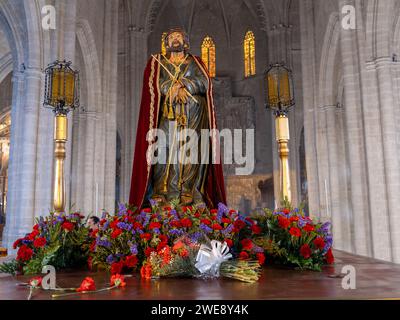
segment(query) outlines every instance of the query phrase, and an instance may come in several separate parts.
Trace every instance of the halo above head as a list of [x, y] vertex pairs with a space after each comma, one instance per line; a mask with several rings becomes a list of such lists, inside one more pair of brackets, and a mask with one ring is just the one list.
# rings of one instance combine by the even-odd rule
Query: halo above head
[[169, 29], [167, 33], [165, 35], [163, 40], [165, 45], [165, 48], [169, 49], [168, 39], [170, 35], [177, 32], [182, 34], [184, 39], [184, 46], [185, 50], [188, 50], [190, 47], [189, 37], [186, 31], [182, 28], [178, 27], [174, 27], [174, 28]]

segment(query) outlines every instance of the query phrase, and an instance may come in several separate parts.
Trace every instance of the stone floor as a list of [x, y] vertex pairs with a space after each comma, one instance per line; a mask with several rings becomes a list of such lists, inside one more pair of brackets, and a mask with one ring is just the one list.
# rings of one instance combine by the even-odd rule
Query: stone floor
[[[209, 300], [256, 300], [281, 299], [400, 299], [400, 265], [385, 262], [335, 251], [336, 265], [329, 267], [325, 267], [323, 272], [299, 271], [269, 266], [264, 269], [260, 281], [254, 284], [248, 284], [228, 279], [208, 280], [182, 279], [166, 279], [145, 281], [136, 276], [127, 279], [127, 288], [86, 295], [78, 295], [58, 299], [106, 300], [110, 299], [127, 300], [173, 300], [177, 299], [190, 300], [204, 299]], [[6, 275], [0, 275], [0, 300], [21, 300], [27, 298], [28, 290], [17, 285], [20, 282], [27, 281], [28, 277], [13, 277]], [[85, 276], [90, 276], [94, 278], [99, 289], [108, 286], [108, 275], [103, 273], [74, 272], [58, 272], [57, 277], [57, 284], [62, 287], [77, 287]], [[344, 265], [353, 265], [356, 270], [356, 290], [344, 290], [341, 285], [342, 280], [339, 276]], [[41, 291], [34, 294], [34, 299], [51, 299], [51, 293]]]

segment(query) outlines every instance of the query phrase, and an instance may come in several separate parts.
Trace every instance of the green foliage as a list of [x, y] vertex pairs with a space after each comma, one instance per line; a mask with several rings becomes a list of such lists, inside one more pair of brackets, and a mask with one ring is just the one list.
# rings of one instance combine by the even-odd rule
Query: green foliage
[[15, 260], [8, 261], [1, 264], [0, 265], [0, 273], [8, 274], [12, 275], [16, 275], [18, 270], [19, 266], [18, 262], [14, 259]]

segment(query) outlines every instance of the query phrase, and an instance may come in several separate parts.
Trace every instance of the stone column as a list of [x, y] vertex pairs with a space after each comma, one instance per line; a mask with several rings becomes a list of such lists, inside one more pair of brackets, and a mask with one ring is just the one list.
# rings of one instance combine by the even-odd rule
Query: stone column
[[147, 46], [148, 34], [142, 30], [136, 27], [131, 27], [129, 31], [130, 33], [130, 42], [129, 51], [130, 63], [129, 76], [128, 78], [130, 83], [129, 90], [129, 103], [125, 111], [127, 121], [125, 122], [124, 131], [125, 142], [122, 147], [123, 151], [122, 156], [122, 181], [121, 196], [124, 201], [128, 201], [129, 197], [133, 159], [136, 137], [137, 123], [139, 114], [143, 81], [143, 73], [149, 57], [147, 50]]
[[[355, 30], [347, 30], [340, 28], [341, 35], [340, 40], [342, 52], [344, 87], [344, 101], [346, 116], [346, 131], [348, 138], [348, 142], [349, 162], [351, 175], [350, 182], [351, 189], [352, 219], [354, 238], [354, 252], [361, 255], [372, 256], [372, 249], [370, 236], [371, 232], [369, 220], [368, 189], [368, 183], [366, 179], [365, 160], [364, 127], [362, 119], [363, 113], [360, 94], [360, 71], [358, 68], [358, 55], [359, 49], [357, 43], [357, 34]], [[339, 8], [350, 3], [346, 0], [339, 0]]]
[[[6, 245], [10, 248], [13, 241], [18, 238], [24, 236], [32, 228], [35, 212], [35, 192], [34, 192], [36, 177], [36, 164], [38, 128], [38, 117], [40, 105], [40, 96], [42, 81], [42, 73], [40, 69], [32, 68], [28, 68], [24, 74], [25, 88], [22, 103], [20, 106], [22, 113], [21, 117], [16, 116], [18, 122], [14, 125], [24, 129], [21, 132], [21, 141], [13, 133], [11, 137], [11, 148], [16, 149], [12, 151], [13, 156], [10, 160], [14, 162], [16, 160], [18, 164], [12, 164], [10, 169], [10, 197], [7, 210], [7, 221], [5, 233]], [[18, 153], [17, 157], [14, 156]]]
[[318, 185], [318, 173], [317, 160], [316, 139], [315, 116], [315, 99], [316, 95], [315, 91], [316, 85], [316, 77], [314, 55], [315, 57], [314, 24], [314, 20], [310, 13], [313, 9], [313, 2], [309, 0], [303, 0], [299, 2], [300, 9], [301, 43], [302, 57], [303, 93], [304, 119], [304, 128], [306, 161], [308, 188], [309, 207], [311, 215], [319, 215], [320, 209], [320, 197]]

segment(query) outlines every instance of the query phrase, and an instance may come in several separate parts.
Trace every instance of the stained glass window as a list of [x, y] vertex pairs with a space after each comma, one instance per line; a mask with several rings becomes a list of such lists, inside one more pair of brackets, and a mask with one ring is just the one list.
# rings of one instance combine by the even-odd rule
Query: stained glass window
[[201, 51], [202, 59], [206, 66], [207, 66], [209, 73], [211, 77], [215, 77], [216, 75], [216, 56], [215, 45], [211, 37], [207, 36], [206, 36], [203, 41], [201, 47]]
[[245, 73], [245, 77], [248, 77], [256, 74], [255, 50], [255, 37], [253, 32], [252, 31], [248, 31], [245, 36], [244, 41], [244, 57]]

